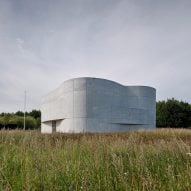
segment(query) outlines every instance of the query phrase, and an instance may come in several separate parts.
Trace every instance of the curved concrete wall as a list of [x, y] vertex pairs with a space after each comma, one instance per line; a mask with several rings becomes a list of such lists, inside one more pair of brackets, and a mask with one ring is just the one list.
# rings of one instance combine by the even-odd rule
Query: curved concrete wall
[[155, 128], [156, 104], [156, 91], [154, 88], [145, 86], [124, 86], [115, 82], [103, 79], [91, 78], [75, 78], [77, 79], [72, 79], [65, 82], [57, 89], [46, 96], [43, 100], [41, 109], [42, 113], [42, 118], [41, 133], [52, 133], [52, 131], [61, 132], [110, 132], [117, 131], [115, 132], [151, 128]]

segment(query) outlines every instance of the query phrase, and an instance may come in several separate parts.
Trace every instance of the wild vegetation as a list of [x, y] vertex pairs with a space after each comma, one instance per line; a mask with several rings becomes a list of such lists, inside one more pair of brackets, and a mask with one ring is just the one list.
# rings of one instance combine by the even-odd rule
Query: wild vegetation
[[100, 134], [59, 134], [43, 135], [38, 131], [21, 131], [17, 130], [9, 131], [0, 130], [0, 190], [80, 190], [104, 190], [142, 190], [140, 191], [149, 190], [163, 190], [167, 191], [176, 190], [191, 190], [191, 131], [183, 129], [176, 130], [172, 129], [165, 129], [148, 132], [139, 132]]
[[[24, 120], [23, 115], [24, 117], [24, 113], [20, 111], [19, 111], [15, 113], [1, 113], [0, 116], [0, 129], [23, 129]], [[30, 112], [26, 112], [26, 119], [25, 117], [26, 125], [26, 129], [36, 129], [40, 128], [41, 122], [41, 112], [38, 110], [33, 110]]]

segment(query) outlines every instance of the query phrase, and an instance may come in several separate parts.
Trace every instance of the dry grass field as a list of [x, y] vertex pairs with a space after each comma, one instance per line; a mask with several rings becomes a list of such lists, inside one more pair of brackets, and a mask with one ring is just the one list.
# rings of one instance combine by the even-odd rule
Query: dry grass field
[[43, 135], [37, 131], [0, 131], [0, 190], [55, 190], [85, 190], [89, 191], [101, 190], [105, 191], [120, 190], [149, 190], [153, 191], [158, 190], [172, 191], [175, 190], [182, 191], [191, 190], [191, 130], [167, 130], [166, 129], [146, 132], [112, 133], [110, 134], [61, 134]]

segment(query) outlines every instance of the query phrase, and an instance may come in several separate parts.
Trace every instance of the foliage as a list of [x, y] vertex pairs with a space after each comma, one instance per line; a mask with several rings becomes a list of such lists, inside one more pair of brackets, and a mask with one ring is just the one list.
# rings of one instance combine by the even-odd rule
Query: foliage
[[158, 130], [151, 132], [137, 132], [125, 133], [103, 134], [63, 134], [43, 135], [36, 131], [0, 131], [0, 190], [86, 190], [90, 191], [101, 190], [153, 190], [151, 191], [160, 190], [191, 190], [191, 157], [189, 153], [191, 149], [191, 132], [188, 130]]
[[157, 127], [187, 127], [191, 126], [191, 105], [185, 102], [176, 100], [174, 99], [169, 99], [166, 101], [161, 101], [157, 102], [157, 112], [156, 119]]
[[[2, 128], [6, 128], [10, 129], [15, 128], [23, 129], [24, 123], [24, 113], [20, 111], [19, 111], [15, 113], [2, 113], [0, 116], [0, 127]], [[32, 110], [31, 112], [27, 112], [26, 115], [26, 119], [25, 117], [26, 123], [26, 129], [35, 129], [40, 128], [41, 123], [40, 116], [41, 116], [40, 111], [36, 110]]]
[[23, 116], [25, 114], [21, 111], [18, 111], [14, 114], [18, 116]]
[[36, 119], [41, 118], [41, 114], [40, 110], [33, 110], [30, 112], [26, 114], [33, 117]]
[[[38, 127], [37, 125], [37, 121], [31, 116], [26, 116], [26, 120], [25, 118], [26, 122], [26, 130], [29, 129], [37, 129]], [[17, 125], [18, 128], [23, 129], [24, 122], [23, 119], [24, 121], [23, 117], [17, 116], [15, 116], [15, 121]]]
[[[26, 112], [26, 116], [31, 116], [35, 118], [36, 119], [41, 117], [41, 113], [40, 110], [33, 110], [30, 112]], [[15, 115], [22, 116], [25, 114], [21, 111], [17, 111], [15, 114]]]

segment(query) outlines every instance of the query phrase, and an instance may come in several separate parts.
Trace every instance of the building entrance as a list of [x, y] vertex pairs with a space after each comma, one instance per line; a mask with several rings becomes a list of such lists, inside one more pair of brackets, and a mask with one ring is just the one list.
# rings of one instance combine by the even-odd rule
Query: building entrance
[[56, 132], [56, 121], [52, 121], [52, 131], [53, 133]]

